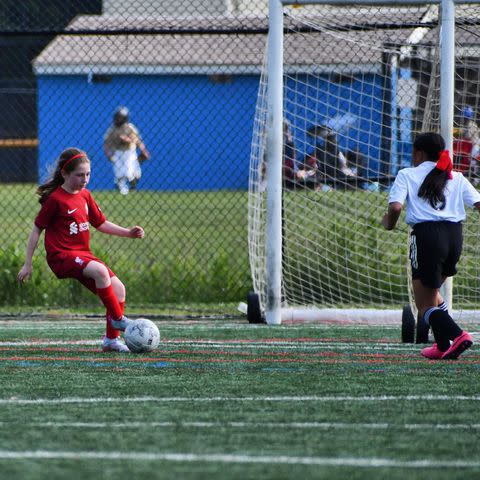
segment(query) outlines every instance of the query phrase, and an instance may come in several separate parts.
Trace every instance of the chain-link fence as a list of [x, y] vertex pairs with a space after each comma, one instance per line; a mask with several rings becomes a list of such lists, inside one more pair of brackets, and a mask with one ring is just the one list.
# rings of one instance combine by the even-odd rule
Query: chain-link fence
[[[143, 241], [133, 241], [92, 232], [92, 251], [107, 262], [127, 286], [130, 306], [171, 302], [227, 302], [244, 298], [251, 284], [248, 262], [247, 231], [247, 194], [250, 147], [259, 76], [266, 40], [267, 0], [42, 0], [3, 0], [0, 21], [0, 182], [2, 287], [0, 297], [1, 304], [46, 306], [93, 303], [97, 301], [74, 282], [58, 281], [45, 264], [43, 246], [35, 255], [33, 280], [22, 289], [16, 287], [16, 273], [23, 263], [26, 241], [39, 205], [35, 193], [36, 185], [46, 180], [60, 152], [71, 145], [85, 150], [91, 159], [92, 175], [89, 188], [108, 219], [123, 226], [142, 225], [147, 235]], [[142, 141], [150, 157], [124, 173], [119, 172], [117, 154], [127, 149], [112, 135], [114, 116], [119, 110], [138, 137], [136, 153], [141, 155]]]

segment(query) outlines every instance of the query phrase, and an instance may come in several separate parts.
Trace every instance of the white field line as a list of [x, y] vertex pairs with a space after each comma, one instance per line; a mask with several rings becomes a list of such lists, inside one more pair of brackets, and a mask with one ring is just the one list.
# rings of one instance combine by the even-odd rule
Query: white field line
[[[212, 321], [210, 324], [195, 324], [178, 322], [178, 324], [168, 323], [159, 321], [155, 324], [162, 330], [177, 329], [180, 327], [183, 329], [206, 330], [222, 330], [226, 329], [231, 330], [255, 330], [271, 328], [273, 333], [278, 330], [303, 330], [307, 329], [318, 330], [328, 330], [337, 326], [347, 329], [372, 329], [373, 325], [357, 325], [351, 324], [343, 325], [318, 324], [298, 325], [282, 325], [277, 327], [256, 325], [245, 323], [231, 323], [227, 324], [223, 323], [218, 324]], [[39, 320], [38, 322], [27, 323], [20, 320], [10, 320], [8, 321], [0, 321], [1, 328], [11, 328], [23, 330], [36, 330], [48, 328], [54, 330], [97, 330], [104, 325], [104, 321], [100, 320], [96, 322], [92, 321], [86, 322], [80, 322], [76, 319], [69, 322], [57, 321], [52, 322]], [[398, 329], [401, 325], [378, 325], [377, 327], [388, 329]]]
[[[162, 344], [175, 346], [180, 345], [202, 347], [220, 348], [243, 349], [267, 349], [277, 348], [292, 349], [327, 348], [350, 349], [354, 348], [363, 349], [383, 350], [385, 349], [392, 350], [417, 351], [418, 347], [412, 344], [406, 344], [391, 342], [375, 342], [374, 340], [366, 342], [304, 341], [293, 340], [291, 341], [287, 339], [283, 340], [268, 341], [262, 340], [228, 340], [224, 341], [210, 340], [182, 340], [161, 340]], [[94, 346], [100, 344], [101, 340], [64, 340], [60, 340], [6, 341], [0, 341], [0, 347], [19, 347], [42, 346], [66, 346], [73, 345]]]
[[[348, 349], [371, 350], [417, 351], [418, 349], [411, 345], [395, 343], [357, 342], [325, 342], [303, 341], [220, 341], [222, 342], [203, 340], [199, 341], [181, 340], [163, 340], [162, 344], [170, 346], [187, 346], [200, 348], [231, 349], [248, 350], [246, 349], [265, 350], [279, 349], [286, 350], [329, 349], [336, 349], [343, 350]], [[102, 342], [99, 340], [37, 340], [33, 341], [0, 341], [0, 347], [38, 347], [61, 346], [98, 346]]]
[[410, 460], [404, 461], [385, 458], [320, 457], [274, 456], [263, 455], [259, 456], [243, 454], [211, 454], [144, 452], [105, 451], [101, 452], [85, 451], [49, 451], [45, 450], [29, 451], [16, 451], [0, 450], [0, 459], [38, 459], [107, 460], [158, 461], [224, 463], [229, 464], [235, 463], [246, 464], [278, 464], [347, 467], [383, 468], [409, 468], [413, 469], [432, 468], [436, 469], [443, 468], [480, 468], [480, 461], [455, 460], [451, 461], [434, 459], [430, 460]]
[[[350, 423], [328, 422], [222, 422], [188, 422], [184, 421], [180, 422], [165, 421], [163, 422], [56, 422], [34, 422], [21, 425], [31, 428], [57, 428], [114, 429], [140, 429], [156, 427], [167, 428], [171, 427], [194, 428], [223, 428], [227, 427], [243, 429], [255, 428], [302, 429], [331, 429], [346, 430], [351, 429], [355, 430], [364, 429], [384, 430], [391, 429], [422, 430], [480, 430], [480, 424], [405, 424], [383, 423]], [[0, 428], [10, 428], [13, 424], [10, 422], [0, 422]]]
[[218, 402], [363, 402], [434, 401], [480, 401], [480, 395], [391, 395], [369, 396], [313, 396], [251, 396], [239, 397], [227, 396], [205, 397], [155, 397], [151, 396], [139, 397], [85, 397], [43, 398], [29, 399], [12, 397], [0, 399], [0, 405], [19, 405], [76, 404], [117, 403], [169, 403], [190, 402], [195, 403]]

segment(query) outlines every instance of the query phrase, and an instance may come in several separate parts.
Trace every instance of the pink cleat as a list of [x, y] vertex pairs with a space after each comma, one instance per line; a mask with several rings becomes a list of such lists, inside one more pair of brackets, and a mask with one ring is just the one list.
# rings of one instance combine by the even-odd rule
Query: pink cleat
[[463, 330], [462, 334], [455, 338], [452, 343], [448, 350], [444, 352], [441, 358], [444, 359], [457, 359], [462, 353], [473, 345], [473, 339], [471, 335], [467, 332]]
[[440, 360], [445, 352], [440, 351], [438, 348], [437, 343], [434, 343], [432, 347], [428, 347], [421, 350], [421, 355], [425, 357], [426, 358], [433, 360]]

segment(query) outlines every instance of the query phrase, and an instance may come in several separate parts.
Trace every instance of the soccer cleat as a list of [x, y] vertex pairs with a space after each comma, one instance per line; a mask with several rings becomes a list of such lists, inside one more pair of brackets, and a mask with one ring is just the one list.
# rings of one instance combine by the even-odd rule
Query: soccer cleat
[[432, 347], [427, 347], [421, 350], [421, 355], [425, 357], [426, 358], [433, 360], [437, 360], [442, 358], [442, 356], [445, 352], [440, 351], [436, 343], [434, 343]]
[[126, 317], [127, 316], [122, 316], [120, 319], [116, 320], [109, 318], [110, 323], [113, 327], [114, 328], [118, 330], [125, 331], [126, 328], [128, 324], [131, 320]]
[[457, 359], [462, 353], [473, 345], [473, 339], [471, 335], [467, 332], [463, 331], [461, 335], [460, 335], [454, 339], [451, 345], [443, 354], [441, 358], [444, 359]]
[[116, 352], [125, 353], [130, 352], [129, 348], [121, 341], [120, 337], [119, 337], [112, 339], [107, 338], [109, 337], [104, 337], [102, 341], [102, 351], [105, 352]]

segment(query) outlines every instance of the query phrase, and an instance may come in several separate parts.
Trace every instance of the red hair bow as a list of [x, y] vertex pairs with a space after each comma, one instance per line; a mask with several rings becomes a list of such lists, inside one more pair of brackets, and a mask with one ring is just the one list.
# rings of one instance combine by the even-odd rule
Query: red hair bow
[[448, 173], [450, 179], [454, 178], [453, 177], [452, 173], [453, 168], [453, 164], [448, 150], [442, 150], [440, 153], [439, 158], [436, 164], [436, 168], [442, 171], [444, 171]]

